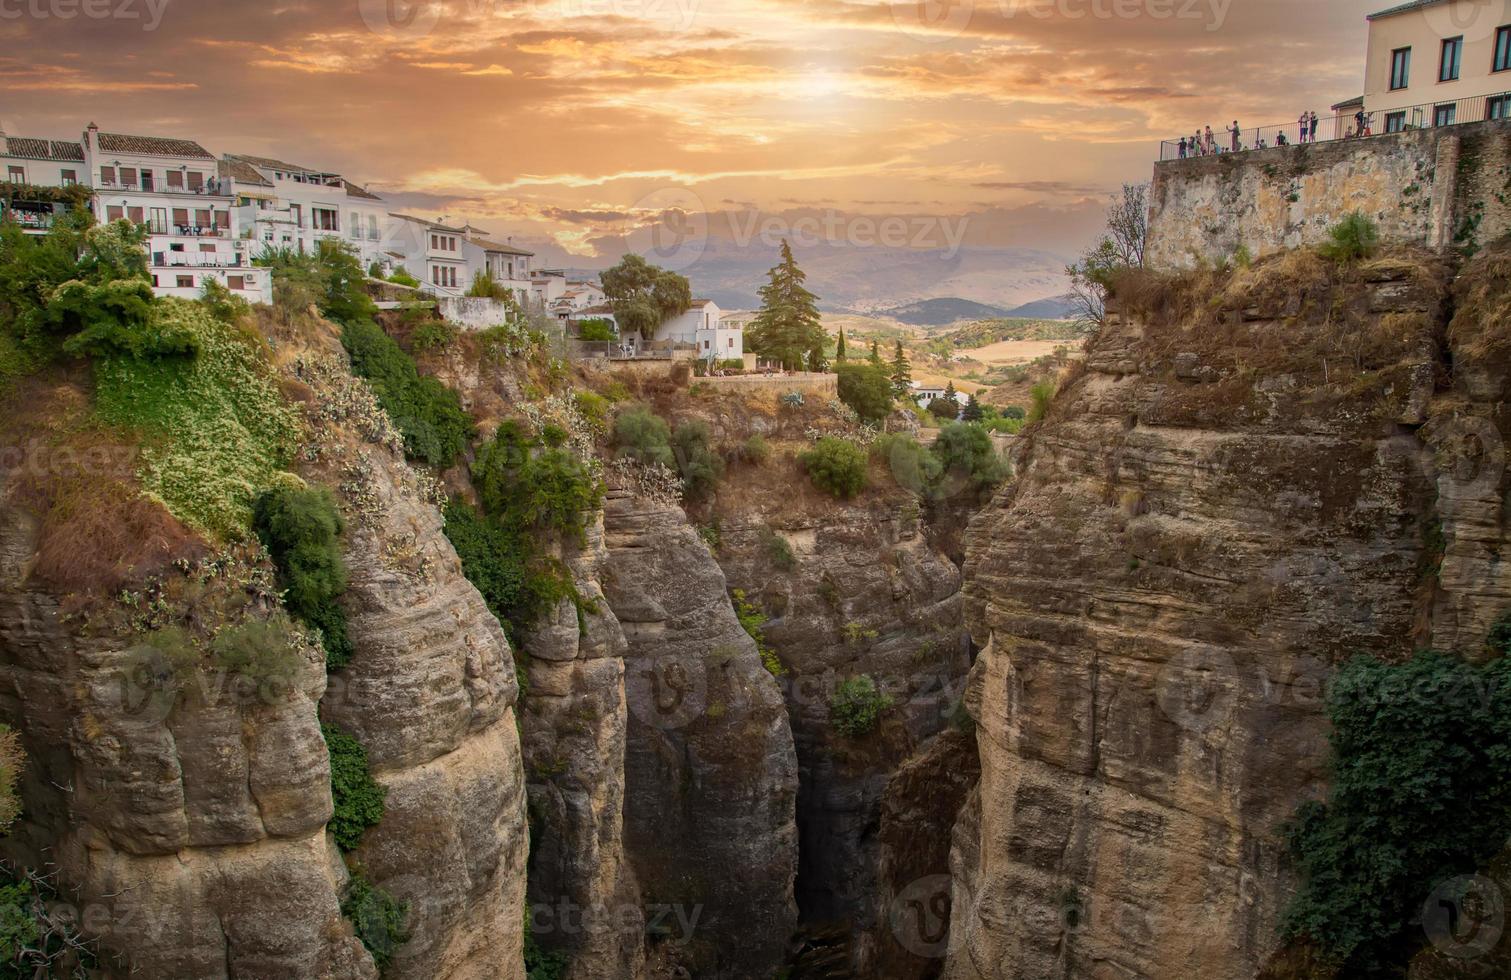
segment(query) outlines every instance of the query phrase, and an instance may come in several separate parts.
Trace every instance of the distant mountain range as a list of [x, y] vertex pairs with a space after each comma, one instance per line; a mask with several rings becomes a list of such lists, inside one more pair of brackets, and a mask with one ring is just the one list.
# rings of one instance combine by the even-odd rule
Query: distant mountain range
[[890, 318], [909, 325], [926, 327], [949, 326], [964, 322], [1007, 318], [1062, 319], [1071, 315], [1074, 307], [1068, 295], [1060, 295], [1037, 300], [1010, 308], [1004, 308], [957, 297], [943, 297], [918, 301], [885, 310], [875, 311], [872, 315]]
[[[824, 311], [895, 317], [908, 323], [929, 326], [947, 325], [961, 319], [1011, 315], [1051, 316], [1055, 313], [1015, 313], [1023, 304], [1036, 305], [1066, 292], [1065, 256], [1035, 249], [966, 246], [954, 251], [835, 245], [805, 248], [797, 257], [811, 288]], [[742, 246], [712, 237], [695, 261], [682, 267], [647, 253], [648, 262], [667, 265], [690, 279], [695, 296], [714, 300], [725, 310], [759, 308], [758, 290], [780, 258], [778, 251], [758, 242]], [[596, 277], [600, 269], [578, 268], [570, 272]], [[906, 311], [907, 319], [893, 311]]]

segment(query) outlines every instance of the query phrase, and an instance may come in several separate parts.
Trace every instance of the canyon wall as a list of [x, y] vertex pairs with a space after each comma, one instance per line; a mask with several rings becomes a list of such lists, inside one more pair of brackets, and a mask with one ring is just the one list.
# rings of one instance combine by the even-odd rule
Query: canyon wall
[[1026, 442], [1019, 479], [972, 523], [966, 567], [967, 621], [980, 650], [966, 698], [977, 723], [981, 784], [955, 829], [951, 929], [945, 975], [951, 978], [1254, 977], [1278, 948], [1277, 918], [1294, 886], [1279, 829], [1300, 803], [1323, 794], [1329, 761], [1323, 687], [1334, 665], [1357, 652], [1395, 661], [1430, 643], [1470, 658], [1482, 655], [1489, 624], [1511, 605], [1511, 576], [1497, 557], [1508, 543], [1503, 436], [1508, 431], [1505, 311], [1473, 292], [1506, 296], [1508, 263], [1498, 255], [1475, 262], [1450, 296], [1448, 270], [1421, 253], [1339, 268], [1300, 252], [1230, 274], [1148, 275], [1124, 289], [1085, 359]]

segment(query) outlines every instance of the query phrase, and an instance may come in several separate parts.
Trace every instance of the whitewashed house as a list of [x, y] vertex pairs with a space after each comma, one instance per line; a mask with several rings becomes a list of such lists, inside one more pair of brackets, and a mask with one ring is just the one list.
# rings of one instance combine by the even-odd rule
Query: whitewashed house
[[439, 296], [461, 296], [470, 288], [471, 282], [465, 250], [466, 228], [403, 214], [389, 213], [384, 233], [384, 248], [395, 262], [421, 283], [421, 289]]
[[462, 245], [464, 259], [467, 266], [467, 276], [464, 288], [470, 288], [473, 278], [479, 273], [514, 292], [519, 303], [526, 306], [532, 295], [533, 290], [530, 266], [534, 253], [517, 247], [508, 242], [498, 242], [487, 237], [487, 233], [468, 224]]
[[241, 154], [224, 154], [219, 170], [235, 196], [245, 252], [253, 256], [272, 248], [286, 248], [312, 254], [322, 239], [337, 239], [351, 246], [366, 269], [381, 258], [381, 235], [388, 214], [383, 199], [337, 174], [275, 159]]
[[[43, 235], [51, 228], [55, 215], [66, 209], [68, 204], [44, 198], [53, 197], [52, 190], [87, 186], [82, 143], [38, 138], [8, 136], [0, 124], [0, 179], [12, 187], [10, 208], [0, 218], [16, 221], [28, 234]], [[36, 193], [27, 193], [26, 188], [36, 188]], [[0, 200], [0, 210], [5, 208], [5, 202]]]
[[84, 178], [94, 190], [93, 207], [98, 221], [128, 220], [148, 228], [149, 272], [158, 295], [198, 298], [207, 279], [215, 279], [234, 293], [253, 301], [270, 302], [273, 294], [270, 271], [253, 267], [237, 247], [238, 221], [229, 185], [221, 180], [217, 160], [199, 144], [190, 140], [103, 133], [91, 122], [83, 137]]
[[694, 299], [686, 312], [663, 323], [655, 332], [654, 340], [693, 345], [699, 358], [715, 357], [719, 360], [737, 360], [743, 358], [743, 329], [736, 325], [726, 325], [723, 321], [723, 314], [715, 302], [707, 299]]
[[[946, 397], [946, 386], [925, 385], [914, 381], [911, 385], [911, 395], [920, 407], [927, 408], [935, 401]], [[968, 399], [966, 395], [956, 391], [953, 396], [957, 406], [964, 407]]]

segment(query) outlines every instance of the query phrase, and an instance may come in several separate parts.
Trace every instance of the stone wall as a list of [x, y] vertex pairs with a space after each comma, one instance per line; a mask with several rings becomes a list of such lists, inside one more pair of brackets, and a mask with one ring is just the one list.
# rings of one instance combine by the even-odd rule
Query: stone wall
[[1511, 172], [1511, 121], [1494, 121], [1372, 137], [1157, 163], [1150, 194], [1150, 225], [1146, 261], [1153, 268], [1179, 268], [1230, 257], [1243, 246], [1254, 257], [1324, 241], [1331, 226], [1354, 210], [1374, 219], [1386, 241], [1440, 248], [1484, 245], [1511, 230], [1511, 210], [1507, 198]]
[[439, 314], [448, 321], [467, 329], [482, 330], [508, 322], [511, 318], [510, 307], [502, 301], [483, 297], [457, 296], [444, 296], [437, 299]]
[[826, 396], [831, 398], [838, 397], [837, 374], [800, 373], [783, 375], [741, 375], [722, 377], [704, 377], [695, 379], [700, 383], [723, 389], [736, 390], [743, 392], [772, 391], [782, 394], [795, 391], [808, 395]]

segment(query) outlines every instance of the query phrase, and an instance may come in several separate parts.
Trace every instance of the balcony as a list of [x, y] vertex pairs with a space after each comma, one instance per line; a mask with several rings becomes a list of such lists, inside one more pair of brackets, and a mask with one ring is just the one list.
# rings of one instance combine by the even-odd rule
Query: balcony
[[117, 182], [101, 182], [96, 191], [103, 193], [139, 193], [170, 195], [175, 197], [220, 198], [230, 199], [233, 195], [229, 185], [223, 185], [213, 180], [197, 189], [183, 187], [168, 187], [155, 182], [150, 186], [145, 186], [139, 182], [129, 184]]
[[153, 269], [225, 269], [230, 270], [249, 268], [243, 263], [241, 255], [231, 256], [185, 253], [154, 253], [152, 264]]

